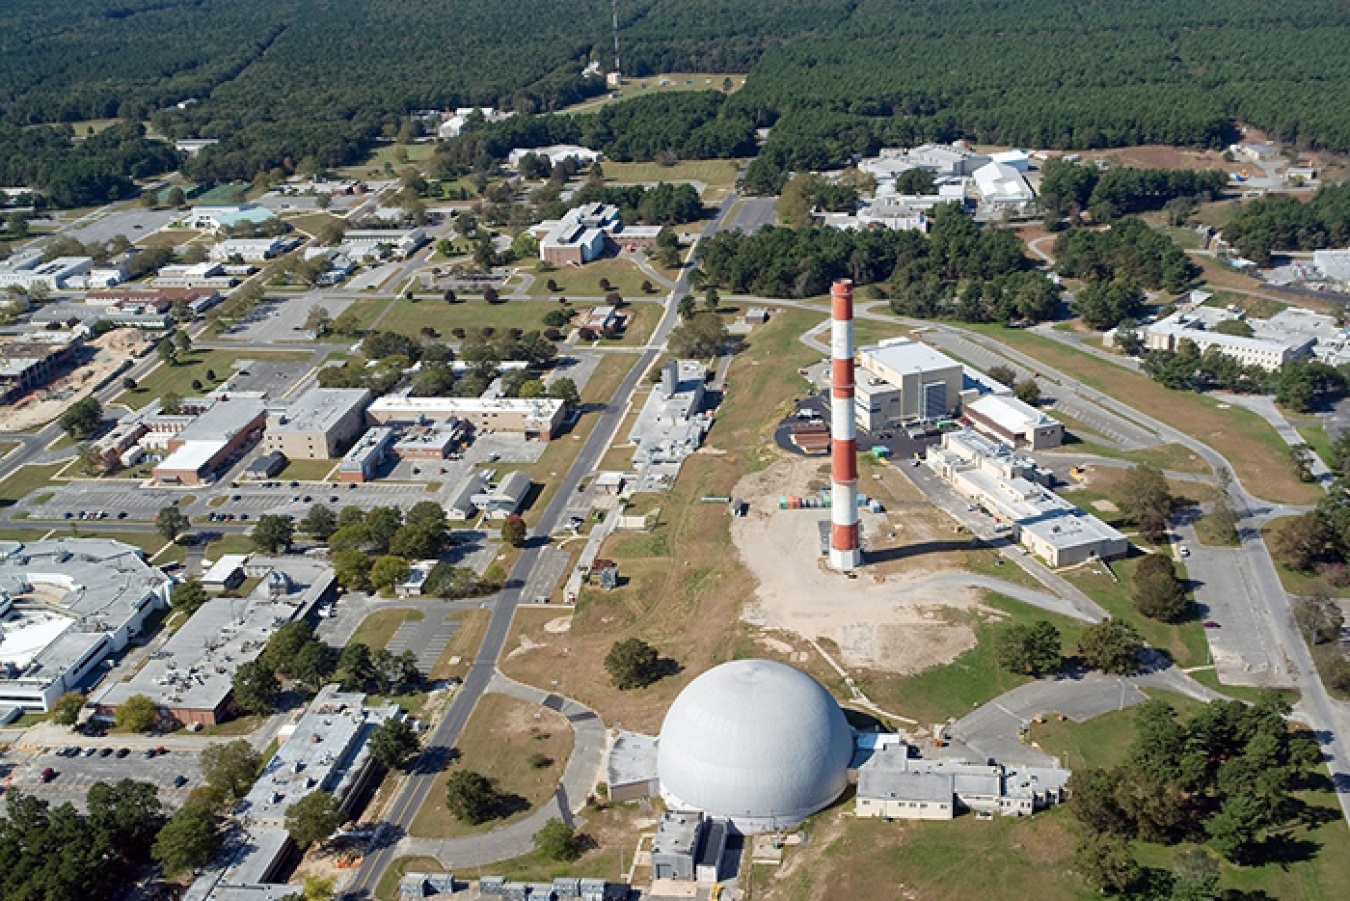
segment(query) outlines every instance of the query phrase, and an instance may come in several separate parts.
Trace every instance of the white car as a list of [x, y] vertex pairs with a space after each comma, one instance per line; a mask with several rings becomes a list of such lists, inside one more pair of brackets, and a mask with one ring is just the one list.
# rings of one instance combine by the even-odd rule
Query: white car
[[1185, 545], [1179, 545], [1178, 549], [1179, 555], [1183, 558], [1189, 557], [1190, 553], [1189, 548]]

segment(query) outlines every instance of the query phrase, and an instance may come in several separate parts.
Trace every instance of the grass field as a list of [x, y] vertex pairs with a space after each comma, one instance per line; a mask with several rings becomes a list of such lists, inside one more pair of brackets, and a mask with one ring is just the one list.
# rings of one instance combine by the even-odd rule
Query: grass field
[[398, 170], [411, 163], [421, 162], [430, 158], [435, 148], [434, 142], [410, 144], [385, 143], [378, 147], [362, 162], [335, 170], [338, 175], [345, 178], [383, 177], [386, 162]]
[[0, 482], [0, 508], [11, 506], [31, 493], [48, 485], [52, 477], [65, 466], [66, 462], [37, 465], [30, 464], [20, 468]]
[[418, 337], [422, 327], [435, 328], [443, 340], [450, 339], [452, 330], [457, 327], [472, 331], [487, 327], [503, 332], [510, 328], [520, 328], [527, 331], [544, 329], [543, 318], [550, 310], [560, 309], [559, 303], [536, 300], [513, 300], [492, 304], [480, 299], [472, 299], [461, 303], [449, 304], [439, 299], [426, 299], [415, 301], [400, 299], [395, 301], [378, 323], [380, 329]]
[[1232, 465], [1235, 475], [1249, 492], [1268, 500], [1294, 504], [1314, 503], [1322, 493], [1316, 486], [1300, 482], [1289, 459], [1287, 445], [1271, 427], [1257, 415], [1236, 407], [1221, 408], [1218, 402], [1193, 392], [1171, 391], [1152, 380], [1046, 338], [1023, 331], [986, 326], [966, 326], [972, 330], [985, 333], [1081, 381], [1192, 436], [1222, 452]]
[[[603, 258], [579, 267], [564, 266], [549, 272], [538, 272], [534, 264], [520, 267], [521, 271], [536, 278], [527, 292], [533, 297], [555, 299], [563, 296], [577, 304], [579, 298], [603, 298], [607, 293], [616, 292], [625, 297], [642, 297], [659, 296], [662, 287], [653, 283], [657, 291], [651, 294], [642, 291], [641, 285], [650, 279], [630, 261], [617, 258]], [[558, 291], [552, 291], [546, 286], [551, 279], [558, 285]], [[600, 279], [606, 279], [612, 286], [608, 289], [600, 288]]]
[[1063, 445], [1063, 452], [1070, 454], [1086, 454], [1124, 460], [1137, 464], [1145, 464], [1166, 471], [1206, 474], [1211, 472], [1209, 465], [1198, 455], [1183, 445], [1170, 443], [1156, 447], [1127, 451], [1093, 441], [1081, 439]]
[[321, 212], [305, 213], [286, 217], [285, 221], [294, 228], [311, 236], [321, 227], [331, 224], [345, 224], [345, 220], [330, 213], [319, 211]]
[[1321, 460], [1329, 467], [1333, 467], [1333, 455], [1332, 451], [1333, 443], [1322, 426], [1297, 426], [1297, 432], [1304, 441]]
[[711, 188], [726, 188], [734, 184], [739, 170], [739, 162], [735, 160], [694, 160], [676, 162], [670, 165], [653, 162], [645, 163], [622, 163], [605, 161], [602, 166], [606, 180], [610, 182], [623, 183], [637, 182], [652, 183], [679, 181], [699, 181]]
[[[523, 817], [541, 805], [553, 795], [572, 749], [573, 739], [571, 729], [561, 715], [533, 704], [500, 694], [486, 694], [479, 702], [455, 747], [458, 755], [436, 779], [433, 788], [411, 824], [410, 834], [417, 837], [446, 838], [486, 832]], [[514, 798], [503, 809], [507, 815], [479, 825], [466, 824], [454, 817], [446, 807], [444, 787], [449, 774], [458, 770], [471, 770], [494, 780], [499, 791]]]
[[328, 459], [296, 459], [289, 461], [287, 465], [279, 474], [277, 478], [285, 480], [312, 481], [324, 481], [339, 461]]
[[431, 680], [442, 680], [456, 675], [463, 676], [470, 666], [486, 632], [490, 619], [490, 613], [486, 610], [470, 610], [458, 615], [459, 626], [429, 675]]
[[[1131, 594], [1134, 573], [1143, 558], [1142, 554], [1128, 558], [1111, 561], [1110, 566], [1120, 579], [1116, 582], [1100, 566], [1094, 569], [1080, 568], [1061, 574], [1104, 607], [1112, 616], [1130, 623], [1137, 629], [1146, 643], [1168, 654], [1180, 666], [1185, 667], [1209, 664], [1208, 646], [1200, 623], [1194, 620], [1176, 625], [1165, 624], [1145, 618], [1136, 611]], [[1182, 572], [1178, 575], [1184, 579], [1186, 575]]]
[[407, 622], [418, 622], [424, 619], [422, 611], [407, 609], [378, 610], [365, 618], [349, 640], [349, 644], [362, 643], [373, 649], [383, 649], [400, 626]]

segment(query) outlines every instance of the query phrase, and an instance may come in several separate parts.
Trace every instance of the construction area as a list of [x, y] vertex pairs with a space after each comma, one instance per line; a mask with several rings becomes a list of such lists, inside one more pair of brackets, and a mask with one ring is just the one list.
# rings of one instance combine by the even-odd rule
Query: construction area
[[12, 405], [0, 406], [0, 432], [20, 432], [44, 425], [60, 416], [69, 405], [91, 393], [94, 388], [115, 374], [130, 357], [138, 357], [149, 349], [150, 343], [145, 334], [137, 329], [115, 329], [84, 343], [85, 352], [92, 350], [92, 355], [70, 371], [28, 394]]

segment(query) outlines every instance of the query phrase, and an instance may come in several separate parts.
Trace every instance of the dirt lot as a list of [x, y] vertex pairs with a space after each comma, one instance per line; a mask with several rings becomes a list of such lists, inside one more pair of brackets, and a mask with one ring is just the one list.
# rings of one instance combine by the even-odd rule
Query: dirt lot
[[143, 333], [134, 329], [114, 329], [87, 344], [98, 349], [92, 360], [43, 388], [29, 394], [14, 405], [0, 409], [0, 431], [21, 431], [42, 425], [56, 418], [72, 403], [88, 395], [94, 386], [114, 370], [131, 355], [140, 351], [148, 343]]
[[950, 621], [949, 609], [972, 609], [979, 601], [979, 592], [972, 589], [924, 586], [915, 577], [961, 567], [963, 542], [956, 537], [942, 515], [917, 498], [902, 478], [889, 478], [884, 469], [865, 468], [861, 490], [894, 499], [884, 514], [862, 513], [863, 528], [874, 563], [857, 580], [847, 580], [827, 568], [819, 552], [819, 522], [828, 516], [827, 510], [779, 510], [777, 500], [780, 495], [806, 493], [809, 485], [823, 481], [818, 459], [786, 458], [742, 480], [735, 494], [750, 501], [750, 515], [732, 522], [731, 535], [740, 555], [759, 583], [753, 599], [743, 610], [743, 619], [759, 628], [788, 631], [809, 639], [827, 639], [839, 649], [843, 665], [906, 674], [949, 662], [975, 643], [974, 631], [967, 623]]
[[1135, 147], [1115, 148], [1086, 152], [1081, 155], [1087, 160], [1105, 158], [1124, 166], [1135, 168], [1172, 169], [1229, 169], [1235, 164], [1224, 162], [1222, 152], [1215, 150], [1201, 151], [1185, 148], [1162, 145], [1144, 145]]

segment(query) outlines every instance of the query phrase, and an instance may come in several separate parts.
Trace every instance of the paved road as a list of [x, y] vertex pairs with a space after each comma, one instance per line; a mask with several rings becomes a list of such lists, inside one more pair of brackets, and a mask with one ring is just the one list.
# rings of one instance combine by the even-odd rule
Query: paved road
[[570, 699], [510, 680], [498, 673], [492, 679], [487, 691], [504, 694], [554, 710], [565, 718], [574, 733], [574, 744], [556, 793], [547, 803], [524, 819], [482, 834], [455, 839], [428, 839], [404, 837], [394, 846], [397, 856], [433, 856], [450, 870], [463, 870], [517, 857], [532, 851], [534, 834], [553, 818], [574, 825], [574, 814], [580, 812], [600, 779], [608, 735], [603, 722], [593, 711]]
[[[665, 313], [640, 359], [622, 380], [552, 499], [533, 526], [532, 540], [522, 551], [494, 605], [492, 617], [475, 660], [445, 714], [427, 740], [424, 760], [447, 753], [458, 739], [472, 711], [493, 678], [517, 606], [525, 599], [523, 591], [545, 554], [547, 536], [556, 530], [583, 477], [594, 470], [617, 430], [639, 380], [660, 354], [659, 350], [678, 321], [676, 303], [687, 292], [694, 251], [701, 238], [722, 228], [728, 211], [737, 197], [734, 191], [728, 194], [717, 214], [699, 238], [668, 297]], [[404, 835], [416, 813], [431, 791], [435, 775], [434, 767], [425, 772], [413, 772], [391, 805], [387, 822], [395, 834]], [[351, 886], [344, 893], [344, 898], [371, 898], [380, 876], [398, 854], [393, 845], [379, 848], [367, 855]]]

